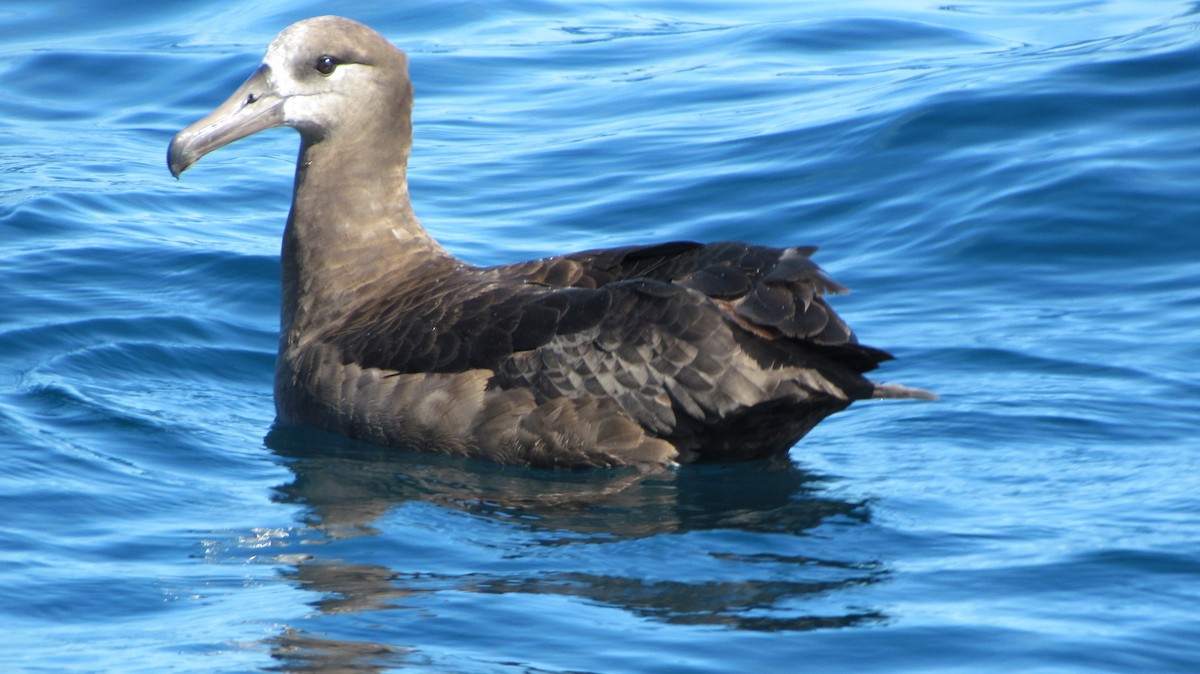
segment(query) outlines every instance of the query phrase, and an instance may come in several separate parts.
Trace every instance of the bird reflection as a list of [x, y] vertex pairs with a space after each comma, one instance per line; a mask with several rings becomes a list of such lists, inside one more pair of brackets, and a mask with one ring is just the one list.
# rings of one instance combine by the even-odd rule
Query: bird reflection
[[337, 640], [309, 635], [295, 629], [287, 629], [280, 635], [270, 640], [273, 656], [284, 664], [280, 667], [269, 668], [265, 671], [285, 671], [291, 674], [329, 674], [382, 672], [404, 664], [409, 651], [371, 642]]
[[593, 534], [609, 539], [625, 539], [696, 530], [720, 529], [797, 534], [813, 528], [832, 517], [841, 516], [864, 522], [870, 520], [866, 505], [820, 496], [820, 479], [801, 470], [785, 459], [731, 464], [696, 465], [645, 475], [633, 471], [570, 471], [516, 468], [485, 461], [375, 447], [310, 430], [276, 429], [266, 438], [269, 447], [290, 461], [295, 480], [278, 489], [281, 501], [305, 504], [310, 510], [310, 525], [333, 537], [376, 533], [371, 523], [398, 503], [424, 501], [494, 519], [519, 521], [541, 529], [565, 533], [564, 542], [576, 542], [579, 534]]
[[[803, 535], [831, 519], [852, 524], [870, 521], [867, 504], [830, 498], [820, 490], [820, 480], [788, 461], [692, 466], [652, 474], [606, 471], [571, 472], [515, 468], [484, 461], [380, 448], [313, 431], [277, 428], [266, 439], [267, 445], [288, 463], [295, 479], [277, 489], [279, 501], [306, 505], [310, 535], [325, 542], [377, 534], [378, 518], [402, 504], [416, 500], [533, 530], [535, 544], [550, 546], [587, 545], [707, 530]], [[575, 572], [468, 573], [459, 576], [419, 573], [343, 558], [321, 559], [321, 545], [305, 545], [303, 555], [291, 555], [289, 579], [316, 596], [312, 604], [320, 616], [398, 609], [408, 597], [452, 588], [459, 592], [545, 594], [578, 597], [652, 620], [754, 631], [806, 630], [847, 626], [884, 620], [884, 615], [868, 607], [809, 615], [796, 614], [805, 600], [814, 601], [837, 591], [881, 581], [887, 572], [879, 562], [786, 556], [767, 551], [753, 554], [710, 553], [710, 559], [762, 572], [748, 575], [769, 580], [713, 578], [704, 583]], [[414, 657], [411, 648], [338, 641], [291, 628], [275, 638], [272, 652], [292, 671], [380, 671]]]

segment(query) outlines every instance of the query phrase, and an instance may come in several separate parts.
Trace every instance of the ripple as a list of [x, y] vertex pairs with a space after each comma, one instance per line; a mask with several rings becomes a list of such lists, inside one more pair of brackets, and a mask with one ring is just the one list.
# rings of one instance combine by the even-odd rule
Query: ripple
[[412, 184], [419, 214], [451, 248], [481, 263], [668, 238], [822, 245], [819, 261], [856, 292], [834, 300], [865, 341], [899, 355], [876, 374], [940, 392], [938, 404], [863, 403], [827, 421], [780, 464], [692, 467], [661, 475], [538, 472], [360, 445], [300, 428], [270, 428], [272, 363], [277, 342], [279, 239], [288, 208], [297, 139], [291, 130], [265, 134], [212, 155], [183, 181], [171, 180], [162, 158], [172, 133], [204, 114], [247, 76], [280, 26], [329, 8], [311, 0], [243, 6], [212, 0], [189, 7], [125, 0], [95, 9], [12, 2], [0, 10], [8, 88], [0, 106], [0, 226], [7, 248], [0, 274], [0, 478], [2, 626], [19, 645], [0, 666], [85, 670], [174, 669], [221, 671], [420, 668], [442, 671], [678, 671], [810, 668], [829, 671], [1066, 670], [1191, 671], [1196, 631], [1195, 419], [1199, 417], [1197, 262], [1196, 9], [1191, 3], [1054, 0], [918, 5], [771, 3], [416, 2], [358, 7], [359, 17], [408, 48], [418, 94]]

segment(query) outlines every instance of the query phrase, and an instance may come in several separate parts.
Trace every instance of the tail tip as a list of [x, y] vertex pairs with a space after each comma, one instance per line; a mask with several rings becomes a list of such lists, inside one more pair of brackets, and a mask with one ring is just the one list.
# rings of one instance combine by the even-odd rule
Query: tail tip
[[878, 399], [915, 399], [931, 401], [936, 401], [940, 399], [936, 394], [928, 390], [896, 384], [875, 384], [874, 390], [871, 397]]

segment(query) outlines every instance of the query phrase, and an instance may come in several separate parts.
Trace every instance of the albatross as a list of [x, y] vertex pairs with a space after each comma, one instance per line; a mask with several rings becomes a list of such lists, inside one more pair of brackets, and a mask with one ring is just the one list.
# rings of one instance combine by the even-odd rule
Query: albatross
[[861, 344], [825, 298], [845, 291], [812, 261], [813, 247], [774, 248], [735, 242], [704, 244], [684, 241], [587, 251], [486, 268], [458, 260], [425, 231], [412, 210], [407, 182], [413, 93], [405, 53], [363, 23], [326, 15], [291, 24], [270, 44], [261, 66], [218, 108], [171, 139], [168, 166], [176, 178], [204, 155], [256, 132], [285, 124], [299, 131], [300, 143], [291, 208], [283, 236], [281, 331], [274, 386], [277, 420], [284, 425], [315, 427], [379, 445], [481, 457], [512, 464], [571, 468], [633, 466], [647, 471], [687, 462], [740, 460], [784, 454], [820, 421], [860, 399], [936, 397], [923, 389], [873, 382], [863, 376], [891, 355]]

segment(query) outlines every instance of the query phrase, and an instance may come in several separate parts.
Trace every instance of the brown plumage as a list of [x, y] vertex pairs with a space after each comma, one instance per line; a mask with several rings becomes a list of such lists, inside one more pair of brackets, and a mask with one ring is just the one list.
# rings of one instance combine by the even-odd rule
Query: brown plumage
[[405, 54], [362, 24], [338, 17], [317, 17], [290, 26], [272, 43], [260, 69], [212, 114], [175, 135], [167, 158], [176, 177], [207, 152], [266, 128], [286, 124], [300, 131], [301, 143], [292, 208], [284, 235], [281, 339], [275, 386], [279, 420], [340, 432], [372, 443], [486, 457], [505, 462], [545, 466], [664, 466], [675, 462], [743, 459], [785, 452], [822, 419], [861, 398], [933, 398], [920, 389], [875, 384], [862, 376], [890, 355], [860, 344], [824, 298], [842, 290], [810, 260], [813, 248], [776, 249], [732, 242], [707, 245], [685, 242], [584, 252], [496, 267], [473, 267], [454, 258], [426, 233], [411, 210], [406, 178], [411, 132], [412, 91]]

